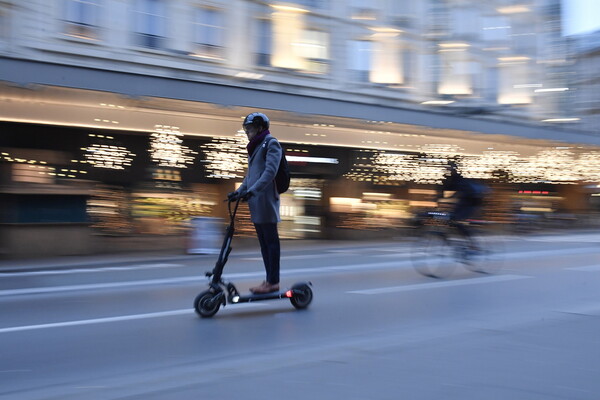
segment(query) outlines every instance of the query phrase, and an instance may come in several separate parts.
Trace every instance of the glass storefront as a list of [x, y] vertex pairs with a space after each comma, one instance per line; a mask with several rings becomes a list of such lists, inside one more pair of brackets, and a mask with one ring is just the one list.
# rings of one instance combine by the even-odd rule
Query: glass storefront
[[[157, 125], [153, 131], [144, 133], [10, 123], [2, 123], [3, 133], [0, 144], [0, 183], [4, 189], [2, 223], [33, 223], [50, 222], [88, 224], [96, 235], [118, 236], [137, 235], [186, 235], [189, 231], [193, 217], [228, 218], [223, 200], [243, 179], [246, 163], [246, 139], [242, 137], [214, 138], [182, 135], [176, 127]], [[281, 238], [293, 239], [330, 238], [343, 237], [345, 232], [394, 230], [406, 226], [415, 212], [435, 207], [435, 189], [445, 156], [299, 144], [283, 143], [292, 175], [290, 189], [281, 196]], [[514, 193], [520, 186], [512, 182], [494, 183], [495, 189], [488, 203], [487, 218], [509, 224], [515, 217], [540, 213], [550, 215], [564, 211], [563, 203], [578, 201], [577, 195], [551, 195], [554, 184], [538, 193]], [[238, 234], [253, 236], [254, 231], [246, 204], [239, 209]], [[480, 171], [487, 167], [480, 162], [472, 164]], [[565, 185], [568, 194], [578, 185]]]

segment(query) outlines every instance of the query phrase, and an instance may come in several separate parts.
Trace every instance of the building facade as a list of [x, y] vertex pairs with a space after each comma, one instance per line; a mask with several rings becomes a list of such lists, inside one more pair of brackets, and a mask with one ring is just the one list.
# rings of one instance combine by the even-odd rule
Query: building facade
[[600, 30], [592, 33], [573, 37], [570, 42], [570, 57], [574, 63], [572, 78], [570, 82], [572, 86], [578, 91], [573, 105], [581, 119], [581, 123], [587, 131], [599, 133], [600, 127], [600, 75], [598, 72], [600, 69]]
[[[490, 181], [501, 172], [514, 185], [530, 185], [529, 192], [541, 185], [570, 185], [600, 181], [596, 160], [600, 138], [581, 129], [565, 109], [570, 90], [564, 90], [564, 46], [559, 33], [560, 9], [558, 0], [532, 0], [519, 5], [507, 0], [477, 2], [466, 0], [376, 1], [309, 0], [290, 2], [239, 0], [43, 0], [11, 1], [0, 1], [0, 128], [3, 248], [7, 254], [32, 252], [32, 236], [40, 254], [61, 248], [47, 234], [59, 230], [70, 246], [59, 252], [92, 252], [99, 248], [93, 239], [102, 235], [105, 248], [115, 248], [113, 237], [156, 235], [175, 237], [186, 230], [191, 216], [224, 216], [218, 200], [241, 180], [245, 161], [244, 140], [239, 135], [241, 117], [258, 109], [272, 117], [274, 133], [285, 145], [294, 176], [293, 190], [283, 197], [284, 230], [289, 237], [324, 237], [334, 229], [373, 229], [400, 225], [416, 207], [432, 205], [421, 194], [440, 181], [443, 162], [451, 157], [462, 157], [465, 174]], [[546, 195], [563, 191], [545, 188]]]

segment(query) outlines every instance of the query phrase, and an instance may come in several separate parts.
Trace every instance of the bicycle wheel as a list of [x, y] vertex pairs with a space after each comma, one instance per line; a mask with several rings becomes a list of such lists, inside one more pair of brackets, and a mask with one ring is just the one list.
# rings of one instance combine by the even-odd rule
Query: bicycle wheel
[[431, 230], [427, 230], [417, 237], [412, 249], [411, 257], [413, 265], [416, 271], [425, 276], [436, 278], [445, 278], [452, 274], [456, 267], [455, 254], [455, 250], [444, 232]]
[[502, 235], [494, 234], [483, 234], [475, 236], [472, 240], [475, 248], [476, 249], [469, 252], [465, 266], [468, 270], [479, 273], [492, 274], [498, 273], [504, 267], [505, 242]]

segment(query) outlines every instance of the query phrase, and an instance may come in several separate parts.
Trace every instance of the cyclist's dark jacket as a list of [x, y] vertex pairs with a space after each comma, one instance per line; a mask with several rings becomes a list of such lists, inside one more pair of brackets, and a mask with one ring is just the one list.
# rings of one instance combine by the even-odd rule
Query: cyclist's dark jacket
[[463, 176], [453, 171], [453, 173], [445, 179], [443, 186], [443, 190], [452, 191], [456, 192], [455, 196], [458, 200], [455, 205], [452, 214], [455, 219], [463, 219], [471, 217], [481, 206], [483, 202], [483, 198], [485, 194], [485, 186], [472, 179], [463, 177]]
[[485, 194], [485, 186], [472, 179], [463, 177], [463, 176], [457, 173], [453, 173], [445, 179], [443, 186], [443, 191], [454, 191], [456, 192], [455, 196], [460, 200], [481, 200]]

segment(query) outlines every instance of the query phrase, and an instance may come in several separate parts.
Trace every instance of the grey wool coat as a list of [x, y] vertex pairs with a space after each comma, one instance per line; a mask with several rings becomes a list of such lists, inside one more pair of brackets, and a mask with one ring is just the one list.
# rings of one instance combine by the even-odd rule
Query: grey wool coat
[[275, 223], [280, 222], [280, 199], [274, 179], [278, 169], [283, 152], [281, 146], [277, 140], [268, 134], [263, 141], [255, 148], [254, 153], [248, 158], [248, 170], [242, 184], [238, 190], [241, 191], [246, 190], [252, 192], [252, 195], [248, 201], [251, 217], [251, 221], [256, 224], [265, 223]]

